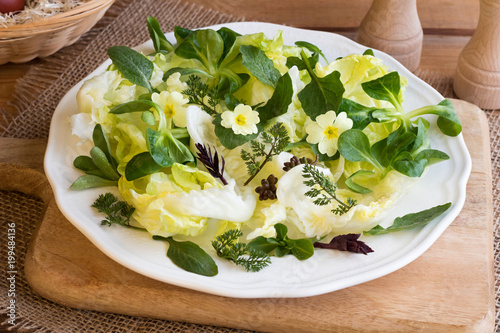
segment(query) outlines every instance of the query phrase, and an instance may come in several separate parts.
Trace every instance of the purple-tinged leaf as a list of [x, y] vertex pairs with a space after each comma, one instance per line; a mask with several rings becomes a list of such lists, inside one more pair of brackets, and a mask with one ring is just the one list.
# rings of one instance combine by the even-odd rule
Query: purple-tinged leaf
[[206, 147], [200, 143], [196, 143], [195, 145], [199, 152], [198, 151], [197, 157], [199, 160], [206, 168], [211, 175], [216, 178], [219, 178], [224, 185], [228, 184], [223, 175], [225, 165], [225, 161], [223, 157], [221, 157], [221, 161], [222, 165], [219, 170], [219, 157], [217, 151], [212, 155], [211, 149]]
[[355, 253], [361, 253], [366, 255], [367, 253], [374, 252], [367, 244], [362, 241], [357, 240], [361, 234], [345, 234], [334, 237], [328, 244], [318, 242], [314, 243], [314, 247], [318, 248], [331, 249], [343, 251], [347, 251]]

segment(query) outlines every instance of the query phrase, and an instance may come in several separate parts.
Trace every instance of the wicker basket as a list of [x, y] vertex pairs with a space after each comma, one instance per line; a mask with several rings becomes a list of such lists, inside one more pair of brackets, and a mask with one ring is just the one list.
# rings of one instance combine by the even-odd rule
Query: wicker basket
[[46, 18], [41, 19], [34, 22], [12, 26], [5, 28], [0, 28], [0, 65], [9, 62], [20, 63], [29, 61], [37, 57], [44, 57], [52, 54], [64, 47], [70, 45], [78, 40], [80, 36], [92, 28], [112, 4], [115, 0], [92, 0], [71, 10]]

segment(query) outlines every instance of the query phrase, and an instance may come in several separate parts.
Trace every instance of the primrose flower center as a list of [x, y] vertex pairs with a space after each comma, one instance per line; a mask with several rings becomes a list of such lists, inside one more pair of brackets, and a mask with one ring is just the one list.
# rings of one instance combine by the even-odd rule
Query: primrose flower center
[[173, 107], [166, 107], [164, 112], [165, 112], [166, 117], [169, 118], [173, 118], [175, 114], [175, 111]]
[[157, 104], [158, 110], [162, 110], [166, 120], [170, 123], [172, 122], [178, 127], [186, 127], [186, 104], [190, 101], [186, 98], [184, 98], [182, 94], [176, 91], [168, 92], [170, 91], [161, 91], [161, 93], [153, 93], [151, 97], [152, 101]]
[[246, 119], [244, 115], [241, 114], [235, 117], [235, 123], [241, 126], [246, 124]]
[[338, 128], [336, 127], [328, 126], [324, 131], [323, 133], [328, 140], [330, 140], [334, 138], [338, 138]]

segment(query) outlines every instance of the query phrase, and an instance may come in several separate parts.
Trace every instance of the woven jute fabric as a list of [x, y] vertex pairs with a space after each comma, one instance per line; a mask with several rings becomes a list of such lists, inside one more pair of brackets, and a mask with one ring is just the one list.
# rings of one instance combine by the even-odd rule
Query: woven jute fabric
[[492, 174], [493, 198], [493, 210], [494, 238], [495, 278], [496, 276], [495, 290], [496, 316], [495, 327], [497, 332], [500, 331], [500, 111], [487, 111], [486, 115], [488, 119], [490, 127], [490, 135], [491, 141], [490, 145], [491, 149]]
[[[13, 105], [19, 112], [17, 116], [12, 116], [5, 110], [0, 110], [0, 117], [4, 117], [3, 124], [8, 124], [0, 130], [0, 136], [27, 139], [47, 138], [52, 114], [56, 106], [68, 90], [91, 72], [107, 58], [106, 49], [112, 45], [122, 45], [133, 46], [141, 44], [149, 38], [145, 24], [145, 17], [154, 16], [160, 21], [164, 31], [170, 31], [177, 25], [189, 28], [198, 28], [204, 26], [241, 20], [241, 19], [209, 10], [178, 0], [118, 0], [94, 29], [87, 33], [75, 44], [42, 61], [31, 69], [18, 83], [12, 101]], [[34, 294], [26, 281], [23, 268], [26, 250], [37, 223], [43, 213], [43, 203], [38, 199], [21, 193], [0, 191], [0, 237], [6, 239], [8, 223], [16, 223], [16, 260], [17, 270], [16, 285], [17, 313], [16, 326], [11, 327], [4, 322], [0, 327], [7, 327], [23, 332], [242, 332], [234, 329], [112, 314], [86, 310], [78, 310], [62, 306], [42, 298]], [[490, 128], [493, 190], [496, 293], [496, 330], [500, 328], [500, 203], [499, 183], [500, 175], [500, 111], [485, 111], [488, 119]], [[452, 79], [436, 71], [420, 71], [415, 73], [446, 97], [453, 97]], [[0, 273], [0, 295], [6, 295], [9, 287], [6, 273], [3, 269]], [[0, 296], [0, 314], [4, 314], [2, 318], [6, 321], [5, 315], [8, 299]], [[7, 262], [7, 246], [0, 246], [0, 262]]]
[[[146, 26], [146, 16], [153, 16], [157, 18], [164, 31], [172, 31], [175, 25], [193, 29], [216, 24], [238, 21], [243, 19], [209, 10], [178, 0], [118, 0], [98, 25], [86, 34], [75, 44], [42, 61], [29, 71], [18, 83], [12, 100], [13, 106], [20, 112], [14, 117], [4, 109], [0, 113], [7, 125], [0, 129], [0, 136], [27, 139], [47, 138], [52, 114], [58, 103], [70, 88], [84, 78], [107, 58], [106, 50], [109, 46], [116, 45], [136, 46], [148, 40], [149, 36]], [[0, 234], [3, 239], [7, 239], [8, 225], [15, 222], [16, 244], [16, 325], [12, 326], [7, 323], [7, 312], [9, 283], [7, 270], [0, 271], [0, 312], [4, 321], [0, 326], [20, 332], [177, 332], [242, 332], [234, 329], [112, 314], [68, 308], [42, 298], [33, 293], [24, 276], [24, 267], [25, 255], [29, 242], [43, 211], [43, 201], [21, 193], [0, 191]], [[1, 245], [0, 250], [0, 262], [7, 263], [8, 247]]]

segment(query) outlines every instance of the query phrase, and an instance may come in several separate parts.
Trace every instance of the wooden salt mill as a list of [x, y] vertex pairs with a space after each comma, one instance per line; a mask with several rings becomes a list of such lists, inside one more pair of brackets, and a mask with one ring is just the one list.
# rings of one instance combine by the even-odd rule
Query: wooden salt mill
[[416, 0], [373, 0], [371, 7], [361, 23], [356, 37], [356, 41], [361, 44], [372, 48], [380, 50], [391, 55], [411, 71], [416, 70], [420, 62], [422, 47], [423, 33], [417, 11]]
[[473, 103], [482, 108], [489, 109], [500, 109], [500, 0], [480, 0], [480, 13], [478, 25], [472, 37], [460, 54], [454, 79], [454, 91], [459, 98]]

